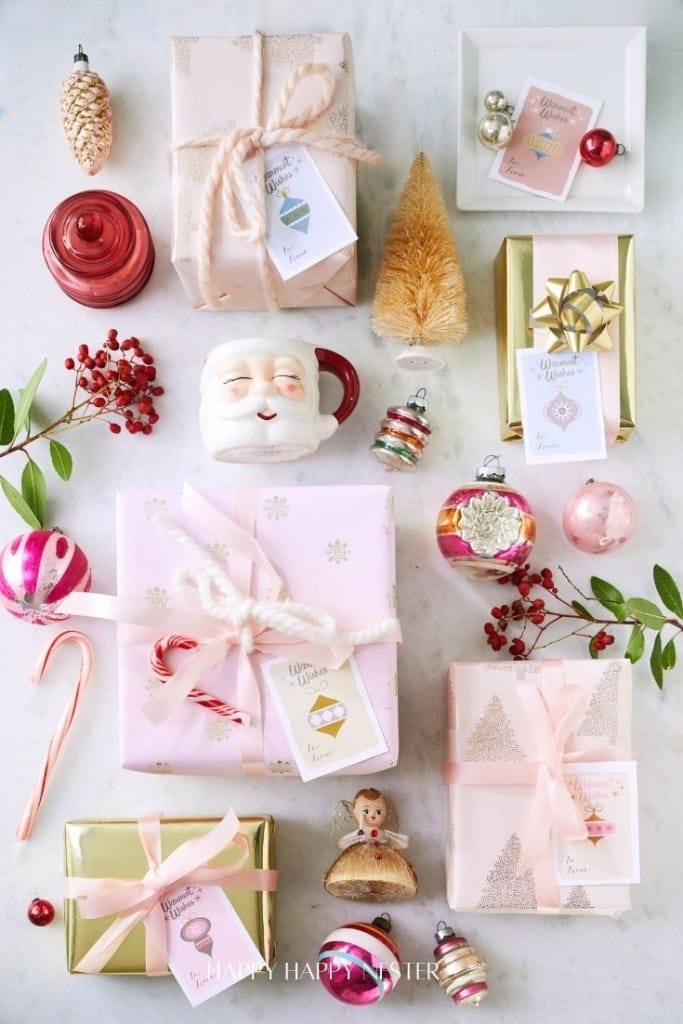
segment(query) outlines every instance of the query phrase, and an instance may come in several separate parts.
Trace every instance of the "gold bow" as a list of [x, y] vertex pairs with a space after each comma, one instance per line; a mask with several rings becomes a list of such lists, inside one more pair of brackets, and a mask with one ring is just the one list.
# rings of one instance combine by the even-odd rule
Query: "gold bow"
[[579, 270], [573, 270], [568, 278], [548, 278], [546, 282], [547, 296], [533, 308], [532, 315], [534, 322], [547, 328], [547, 351], [551, 353], [566, 348], [578, 353], [592, 346], [601, 352], [612, 348], [612, 340], [606, 328], [608, 324], [621, 313], [622, 305], [611, 300], [615, 285], [615, 281], [606, 281], [593, 285], [585, 273]]

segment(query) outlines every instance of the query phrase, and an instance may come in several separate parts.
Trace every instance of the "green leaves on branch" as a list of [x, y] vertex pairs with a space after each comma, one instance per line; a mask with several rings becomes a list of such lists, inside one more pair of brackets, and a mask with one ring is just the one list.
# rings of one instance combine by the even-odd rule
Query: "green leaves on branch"
[[[44, 474], [27, 450], [27, 445], [40, 437], [46, 437], [50, 429], [31, 435], [31, 415], [39, 388], [48, 365], [45, 358], [30, 377], [25, 387], [20, 390], [16, 404], [8, 389], [0, 389], [0, 447], [0, 458], [16, 452], [22, 452], [28, 459], [22, 472], [19, 490], [4, 477], [0, 475], [0, 486], [10, 505], [29, 526], [37, 530], [44, 525], [47, 507], [47, 488]], [[53, 467], [58, 476], [65, 481], [70, 478], [73, 466], [71, 454], [64, 445], [53, 439], [49, 439], [50, 455]]]
[[[613, 615], [618, 624], [632, 623], [632, 628], [624, 654], [633, 664], [644, 656], [646, 647], [646, 631], [655, 632], [649, 661], [651, 673], [658, 687], [662, 690], [664, 683], [664, 673], [674, 668], [676, 664], [676, 640], [683, 630], [683, 603], [679, 588], [670, 573], [658, 564], [653, 569], [653, 578], [657, 593], [667, 611], [663, 611], [658, 605], [648, 599], [636, 597], [626, 599], [616, 587], [598, 577], [592, 577], [590, 583], [594, 598]], [[573, 609], [587, 619], [595, 619], [577, 602], [572, 602]], [[666, 627], [673, 629], [673, 634], [664, 642], [662, 634]]]

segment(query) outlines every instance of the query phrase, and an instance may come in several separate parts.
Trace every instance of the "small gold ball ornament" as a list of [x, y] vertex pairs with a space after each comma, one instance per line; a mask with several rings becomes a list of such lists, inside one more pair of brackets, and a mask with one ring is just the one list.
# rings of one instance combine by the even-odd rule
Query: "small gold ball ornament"
[[62, 83], [60, 94], [60, 112], [62, 126], [71, 150], [77, 162], [88, 175], [95, 175], [100, 171], [109, 154], [112, 140], [112, 115], [109, 93], [106, 85], [99, 75], [89, 69], [88, 58], [80, 44], [74, 58], [74, 70]]

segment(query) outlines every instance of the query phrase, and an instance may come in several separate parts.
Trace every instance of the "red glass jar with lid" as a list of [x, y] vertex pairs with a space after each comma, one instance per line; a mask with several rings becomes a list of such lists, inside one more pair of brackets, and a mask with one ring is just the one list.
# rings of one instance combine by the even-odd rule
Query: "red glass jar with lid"
[[147, 223], [138, 208], [126, 198], [116, 193], [102, 190], [89, 190], [74, 195], [62, 201], [48, 218], [43, 234], [43, 252], [48, 268], [61, 288], [70, 298], [89, 307], [104, 308], [121, 304], [135, 296], [147, 283], [154, 264], [154, 248]]

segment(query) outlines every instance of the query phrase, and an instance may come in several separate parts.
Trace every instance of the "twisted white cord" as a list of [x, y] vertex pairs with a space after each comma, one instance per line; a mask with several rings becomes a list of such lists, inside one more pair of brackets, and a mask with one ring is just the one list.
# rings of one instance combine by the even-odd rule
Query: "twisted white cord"
[[239, 635], [240, 641], [247, 654], [254, 649], [255, 636], [265, 627], [292, 638], [330, 647], [353, 647], [395, 637], [397, 623], [394, 618], [388, 617], [366, 628], [349, 632], [342, 632], [332, 615], [314, 606], [288, 600], [256, 600], [242, 594], [219, 564], [188, 534], [174, 520], [158, 511], [151, 519], [188, 553], [198, 567], [196, 573], [186, 570], [179, 574], [176, 581], [179, 588], [197, 600], [208, 614], [227, 622]]

